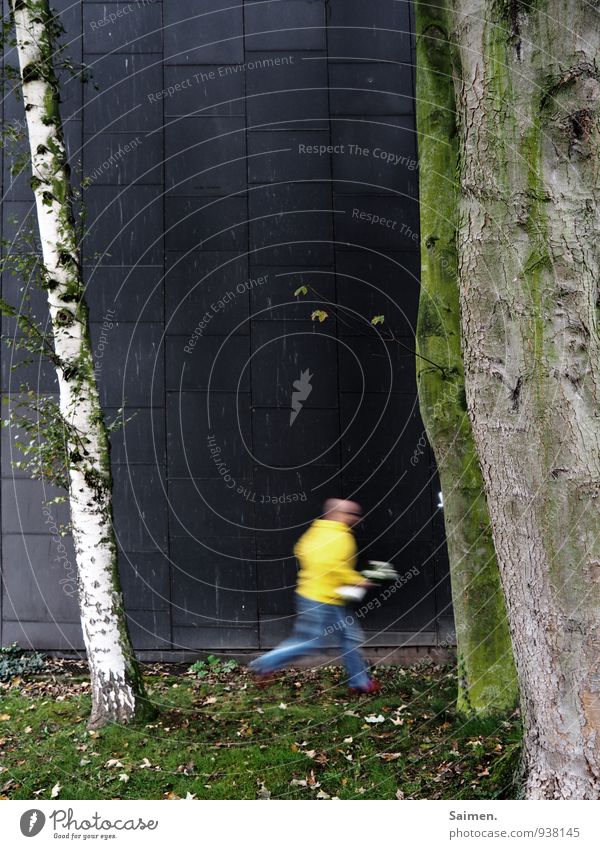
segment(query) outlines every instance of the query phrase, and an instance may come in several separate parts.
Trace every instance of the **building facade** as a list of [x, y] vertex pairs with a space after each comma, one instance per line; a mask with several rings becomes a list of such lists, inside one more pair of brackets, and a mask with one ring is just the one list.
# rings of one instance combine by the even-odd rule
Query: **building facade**
[[[85, 176], [83, 255], [97, 375], [107, 418], [126, 420], [112, 438], [115, 527], [120, 549], [120, 571], [134, 644], [148, 658], [178, 658], [202, 650], [250, 651], [270, 646], [289, 631], [296, 569], [292, 546], [328, 496], [342, 495], [362, 502], [366, 517], [358, 533], [360, 559], [391, 560], [405, 581], [384, 599], [375, 596], [363, 623], [371, 646], [437, 645], [451, 628], [449, 583], [437, 478], [417, 406], [413, 345], [419, 287], [418, 167], [414, 107], [414, 42], [411, 4], [392, 0], [259, 0], [133, 0], [129, 2], [54, 2], [65, 28], [66, 53], [92, 71], [89, 83], [63, 76], [63, 115], [73, 172]], [[53, 651], [81, 650], [73, 549], [59, 527], [69, 518], [66, 504], [45, 504], [59, 493], [15, 468], [17, 434], [2, 428], [1, 640]], [[4, 150], [2, 235], [7, 251], [36, 223], [28, 173], [11, 174], [11, 153]], [[2, 394], [18, 397], [23, 380], [40, 392], [56, 392], [56, 379], [48, 362], [19, 365], [23, 352], [1, 346]], [[4, 275], [3, 298], [19, 305], [28, 282]], [[3, 102], [3, 120], [24, 121], [20, 101], [8, 93]], [[45, 322], [44, 294], [31, 290], [31, 310]]]

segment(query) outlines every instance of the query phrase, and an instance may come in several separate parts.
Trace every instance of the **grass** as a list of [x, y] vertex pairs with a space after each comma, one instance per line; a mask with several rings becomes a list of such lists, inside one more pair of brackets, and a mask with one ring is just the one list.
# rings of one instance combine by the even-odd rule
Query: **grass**
[[520, 725], [518, 717], [463, 721], [455, 714], [455, 670], [448, 666], [381, 667], [377, 673], [384, 689], [374, 697], [348, 697], [339, 668], [290, 671], [268, 690], [258, 690], [246, 670], [212, 667], [198, 677], [174, 666], [147, 665], [143, 671], [153, 700], [160, 708], [160, 716], [150, 724], [126, 727], [111, 726], [94, 733], [85, 729], [91, 702], [84, 664], [51, 660], [46, 673], [0, 686], [0, 797], [12, 799], [150, 799], [173, 798], [222, 799], [303, 799], [337, 797], [341, 799], [482, 799], [515, 797], [514, 777], [520, 750]]

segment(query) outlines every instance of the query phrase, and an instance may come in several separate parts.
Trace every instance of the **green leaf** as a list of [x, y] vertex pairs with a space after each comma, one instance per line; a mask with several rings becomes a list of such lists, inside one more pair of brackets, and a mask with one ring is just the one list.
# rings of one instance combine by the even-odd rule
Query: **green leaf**
[[384, 323], [384, 315], [375, 315], [371, 320], [371, 325], [376, 326]]
[[305, 295], [308, 293], [308, 288], [304, 285], [302, 285], [296, 289], [294, 293], [294, 296]]
[[328, 313], [322, 310], [314, 310], [311, 316], [312, 321], [318, 320], [322, 324], [328, 317]]

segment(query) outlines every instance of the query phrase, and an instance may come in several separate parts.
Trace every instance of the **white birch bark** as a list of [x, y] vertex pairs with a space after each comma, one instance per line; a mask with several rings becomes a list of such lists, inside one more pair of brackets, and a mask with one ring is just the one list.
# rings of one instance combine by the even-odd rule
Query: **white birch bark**
[[10, 0], [15, 26], [33, 174], [32, 185], [34, 191], [55, 351], [62, 364], [57, 368], [61, 413], [79, 435], [79, 441], [71, 440], [69, 446], [69, 494], [72, 528], [78, 572], [78, 591], [81, 622], [92, 683], [92, 710], [88, 727], [98, 727], [109, 722], [126, 723], [149, 708], [128, 634], [118, 576], [116, 543], [112, 523], [112, 482], [108, 439], [102, 415], [94, 370], [79, 253], [72, 211], [69, 174], [58, 105], [59, 101], [53, 64], [53, 38], [48, 26], [50, 14], [47, 0]]
[[462, 67], [456, 87], [462, 164], [458, 251], [467, 402], [481, 463], [507, 606], [521, 690], [524, 726], [525, 794], [528, 798], [593, 799], [600, 798], [600, 354], [598, 316], [598, 281], [600, 277], [600, 69], [600, 23], [597, 7], [582, 0], [501, 3], [490, 0], [453, 0], [455, 37]]

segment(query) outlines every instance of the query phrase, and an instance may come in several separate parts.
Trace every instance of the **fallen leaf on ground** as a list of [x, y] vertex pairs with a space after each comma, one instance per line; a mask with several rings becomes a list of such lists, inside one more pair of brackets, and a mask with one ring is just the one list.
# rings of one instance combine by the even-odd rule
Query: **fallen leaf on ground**
[[61, 784], [57, 782], [53, 787], [51, 791], [51, 798], [57, 798], [62, 788]]
[[271, 797], [271, 792], [266, 787], [264, 783], [262, 783], [258, 792], [257, 797], [258, 799], [269, 800]]
[[385, 720], [382, 714], [376, 716], [374, 715], [370, 715], [364, 718], [366, 723], [373, 724], [381, 723], [385, 721]]

